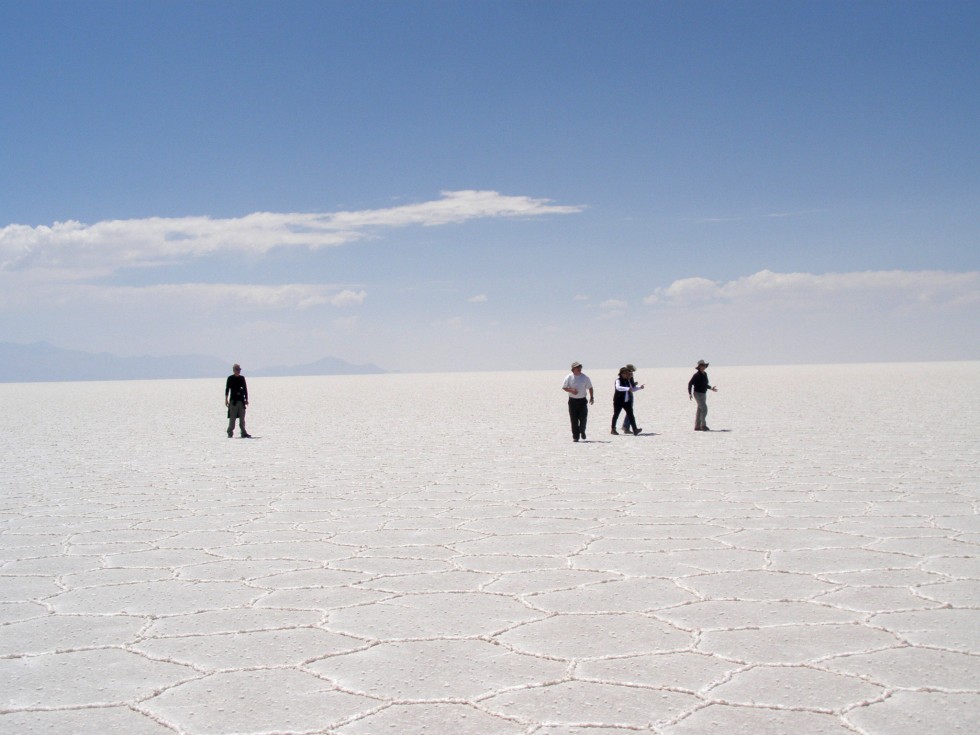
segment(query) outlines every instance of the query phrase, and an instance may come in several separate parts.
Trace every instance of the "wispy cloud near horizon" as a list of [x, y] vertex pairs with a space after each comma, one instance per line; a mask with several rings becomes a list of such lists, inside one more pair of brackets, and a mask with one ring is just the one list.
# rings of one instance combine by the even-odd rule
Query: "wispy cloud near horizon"
[[205, 216], [107, 220], [88, 225], [74, 220], [39, 226], [11, 224], [0, 229], [0, 271], [41, 271], [60, 279], [80, 279], [104, 276], [126, 268], [149, 268], [184, 262], [226, 251], [260, 256], [276, 248], [305, 248], [310, 250], [345, 245], [377, 236], [379, 230], [416, 226], [431, 227], [489, 218], [518, 218], [582, 212], [584, 206], [553, 205], [549, 199], [503, 195], [494, 191], [443, 191], [439, 199], [387, 208], [329, 213], [284, 213], [258, 212], [235, 218], [216, 219]]
[[[205, 309], [226, 308], [280, 311], [285, 310], [304, 311], [313, 307], [329, 305], [340, 309], [362, 304], [368, 296], [365, 290], [329, 284], [295, 284], [260, 285], [217, 283], [181, 283], [140, 286], [125, 286], [82, 284], [64, 284], [55, 288], [41, 286], [33, 290], [35, 297], [40, 296], [46, 303], [67, 306], [74, 304], [103, 304], [125, 309], [136, 308], [156, 308]], [[0, 302], [22, 301], [30, 295], [23, 291], [19, 293], [7, 293]]]
[[676, 280], [668, 286], [659, 288], [643, 299], [643, 304], [663, 306], [688, 306], [751, 301], [799, 301], [812, 304], [814, 299], [873, 298], [917, 303], [932, 302], [962, 303], [980, 302], [980, 272], [912, 271], [871, 271], [817, 274], [807, 273], [780, 273], [764, 270], [754, 274], [725, 282], [696, 277]]

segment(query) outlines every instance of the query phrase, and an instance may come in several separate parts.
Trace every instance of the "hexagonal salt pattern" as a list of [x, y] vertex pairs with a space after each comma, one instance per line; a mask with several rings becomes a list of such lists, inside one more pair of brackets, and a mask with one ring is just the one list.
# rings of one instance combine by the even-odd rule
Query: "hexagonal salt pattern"
[[218, 674], [171, 688], [144, 702], [143, 707], [160, 721], [176, 724], [189, 731], [223, 735], [246, 732], [268, 732], [272, 731], [307, 732], [329, 729], [362, 713], [374, 711], [380, 703], [364, 697], [340, 691], [327, 682], [297, 669], [270, 669], [241, 671]]
[[403, 701], [417, 700], [462, 699], [472, 700], [507, 687], [522, 686], [563, 679], [568, 667], [566, 663], [513, 652], [506, 647], [479, 640], [425, 640], [380, 644], [345, 656], [332, 656], [310, 665], [310, 670], [336, 683], [346, 691], [355, 691], [378, 697], [388, 697]]
[[0, 707], [7, 711], [61, 707], [75, 707], [99, 705], [122, 705], [140, 700], [158, 691], [196, 677], [196, 673], [192, 668], [169, 662], [155, 660], [124, 650], [110, 648], [0, 659]]
[[[606, 735], [635, 731], [667, 735], [894, 735], [980, 731], [980, 514], [980, 364], [874, 366], [874, 413], [853, 399], [854, 367], [725, 369], [726, 392], [713, 398], [714, 433], [692, 433], [683, 371], [650, 370], [638, 412], [653, 432], [639, 437], [602, 437], [604, 410], [594, 408], [589, 442], [570, 442], [556, 373], [370, 377], [299, 378], [254, 380], [253, 441], [228, 441], [216, 402], [224, 380], [142, 383], [138, 389], [168, 396], [155, 420], [180, 429], [161, 436], [133, 406], [127, 384], [0, 385], [5, 458], [0, 469], [0, 732], [123, 732], [135, 735], [374, 735], [381, 732], [474, 735]], [[58, 410], [68, 389], [79, 429], [53, 433], [24, 418]], [[943, 394], [956, 383], [961, 424], [951, 432]]]
[[125, 706], [102, 707], [67, 710], [41, 710], [0, 713], [0, 732], [9, 733], [43, 733], [47, 735], [78, 735], [82, 733], [124, 733], [128, 735], [172, 735], [173, 729], [164, 725], [147, 715], [133, 710]]

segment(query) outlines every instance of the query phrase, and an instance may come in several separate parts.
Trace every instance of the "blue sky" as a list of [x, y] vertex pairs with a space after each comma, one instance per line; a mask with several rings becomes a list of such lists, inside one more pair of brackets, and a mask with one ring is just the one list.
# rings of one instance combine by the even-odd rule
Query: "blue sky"
[[327, 355], [404, 371], [565, 368], [573, 358], [592, 366], [730, 364], [980, 359], [980, 64], [980, 5], [974, 2], [154, 2], [0, 2], [0, 339], [127, 355], [207, 353], [255, 367], [313, 361]]

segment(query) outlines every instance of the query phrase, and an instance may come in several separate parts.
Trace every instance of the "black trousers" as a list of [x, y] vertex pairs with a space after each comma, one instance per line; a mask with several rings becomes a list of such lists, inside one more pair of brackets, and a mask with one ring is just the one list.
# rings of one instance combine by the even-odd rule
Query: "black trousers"
[[584, 398], [568, 398], [568, 407], [573, 438], [577, 441], [580, 436], [585, 436], [588, 413], [588, 399]]
[[614, 411], [612, 419], [612, 429], [615, 430], [618, 418], [621, 410], [625, 412], [625, 425], [630, 428], [635, 434], [637, 430], [637, 426], [633, 411], [632, 402], [621, 404], [614, 404]]

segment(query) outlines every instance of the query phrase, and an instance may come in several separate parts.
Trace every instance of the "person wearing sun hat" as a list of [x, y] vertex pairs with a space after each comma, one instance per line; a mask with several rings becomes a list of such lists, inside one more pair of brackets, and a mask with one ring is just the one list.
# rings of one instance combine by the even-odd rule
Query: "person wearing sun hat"
[[588, 406], [594, 402], [594, 393], [591, 381], [582, 371], [582, 366], [580, 362], [576, 361], [571, 363], [571, 371], [562, 383], [562, 390], [569, 394], [568, 405], [573, 441], [586, 440], [586, 429], [588, 414]]
[[628, 366], [620, 368], [618, 377], [614, 383], [614, 409], [611, 426], [611, 433], [617, 436], [616, 423], [620, 412], [624, 411], [626, 416], [624, 432], [639, 435], [641, 431], [637, 426], [633, 411], [633, 394], [638, 390], [642, 390], [644, 386], [637, 386], [630, 371]]
[[710, 385], [706, 369], [710, 364], [702, 359], [698, 361], [695, 372], [688, 384], [689, 400], [693, 399], [697, 401], [697, 406], [695, 426], [695, 431], [710, 431], [706, 424], [706, 417], [707, 413], [706, 392], [710, 390], [716, 392], [717, 388]]
[[[625, 366], [626, 369], [629, 373], [630, 384], [635, 387], [637, 385], [634, 376], [636, 369], [635, 365], [630, 363]], [[628, 418], [624, 415], [622, 430], [624, 433], [628, 433], [630, 429], [628, 422]], [[634, 413], [635, 411], [635, 396], [633, 396], [634, 402]]]

